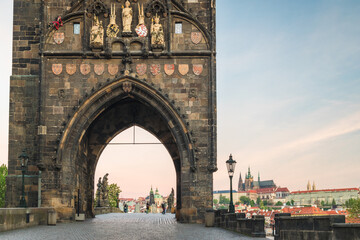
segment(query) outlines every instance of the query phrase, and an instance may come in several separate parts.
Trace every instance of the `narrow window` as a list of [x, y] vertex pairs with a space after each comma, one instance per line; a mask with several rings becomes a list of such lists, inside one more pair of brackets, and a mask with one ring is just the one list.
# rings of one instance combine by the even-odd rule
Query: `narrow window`
[[80, 33], [80, 23], [74, 23], [74, 33], [75, 35], [79, 35]]
[[182, 22], [176, 22], [175, 25], [175, 34], [182, 34]]

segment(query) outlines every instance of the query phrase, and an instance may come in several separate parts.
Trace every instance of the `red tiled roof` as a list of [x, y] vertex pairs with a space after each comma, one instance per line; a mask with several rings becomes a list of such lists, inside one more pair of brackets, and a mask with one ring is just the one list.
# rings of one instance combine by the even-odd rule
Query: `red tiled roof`
[[358, 188], [343, 188], [341, 189], [328, 189], [318, 190], [302, 191], [295, 191], [290, 193], [293, 194], [299, 194], [304, 193], [321, 192], [334, 192], [351, 191], [359, 191], [360, 189]]
[[276, 192], [290, 192], [287, 187], [283, 187], [285, 188], [277, 188]]
[[275, 188], [265, 188], [261, 189], [257, 189], [257, 193], [274, 193], [275, 192]]

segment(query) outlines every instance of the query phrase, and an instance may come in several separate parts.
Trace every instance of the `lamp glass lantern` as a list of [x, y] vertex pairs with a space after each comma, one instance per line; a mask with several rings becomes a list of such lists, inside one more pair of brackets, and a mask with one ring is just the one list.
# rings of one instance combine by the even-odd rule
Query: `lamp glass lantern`
[[229, 158], [226, 162], [228, 173], [230, 177], [232, 177], [234, 173], [236, 164], [236, 163], [235, 159], [234, 161], [232, 155], [230, 154]]

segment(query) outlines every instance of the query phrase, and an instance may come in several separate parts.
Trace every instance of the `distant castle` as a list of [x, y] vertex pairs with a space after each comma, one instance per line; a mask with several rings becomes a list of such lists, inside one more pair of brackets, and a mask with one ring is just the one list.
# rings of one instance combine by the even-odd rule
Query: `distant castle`
[[258, 173], [258, 181], [254, 181], [254, 177], [251, 174], [250, 167], [248, 168], [248, 172], [245, 176], [245, 180], [243, 183], [242, 177], [240, 172], [240, 174], [238, 186], [238, 191], [245, 191], [261, 189], [268, 188], [276, 188], [276, 186], [273, 180], [260, 181], [260, 173]]

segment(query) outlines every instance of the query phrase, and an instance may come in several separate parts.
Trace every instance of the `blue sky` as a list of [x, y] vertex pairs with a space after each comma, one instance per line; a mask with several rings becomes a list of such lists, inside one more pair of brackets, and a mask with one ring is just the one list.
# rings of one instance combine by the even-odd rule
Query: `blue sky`
[[[238, 163], [234, 176], [236, 182], [241, 170], [243, 177], [249, 165], [256, 177], [259, 170], [262, 180], [273, 179], [279, 186], [287, 186], [291, 190], [304, 190], [308, 180], [315, 181], [318, 188], [359, 187], [360, 149], [360, 1], [297, 1], [217, 0], [217, 71], [218, 125], [218, 161], [219, 171], [214, 174], [214, 190], [228, 189], [228, 179], [225, 162], [231, 152]], [[2, 55], [0, 62], [2, 85], [0, 89], [0, 116], [2, 128], [0, 130], [0, 163], [7, 162], [7, 140], [9, 79], [11, 64], [12, 1], [5, 0], [0, 2], [0, 29], [2, 33], [1, 48]], [[161, 153], [162, 157], [154, 162], [154, 166], [164, 166], [164, 170], [154, 167], [161, 172], [171, 169], [160, 180], [153, 178], [154, 186], [168, 182], [174, 183], [172, 166], [169, 162], [169, 157]], [[103, 154], [98, 175], [102, 176], [114, 163], [110, 157], [119, 154], [109, 148]], [[155, 175], [148, 165], [142, 174]], [[142, 148], [133, 151], [138, 152], [155, 151]], [[125, 187], [124, 180], [118, 180], [120, 185]], [[163, 189], [168, 192], [169, 186], [164, 184]]]

